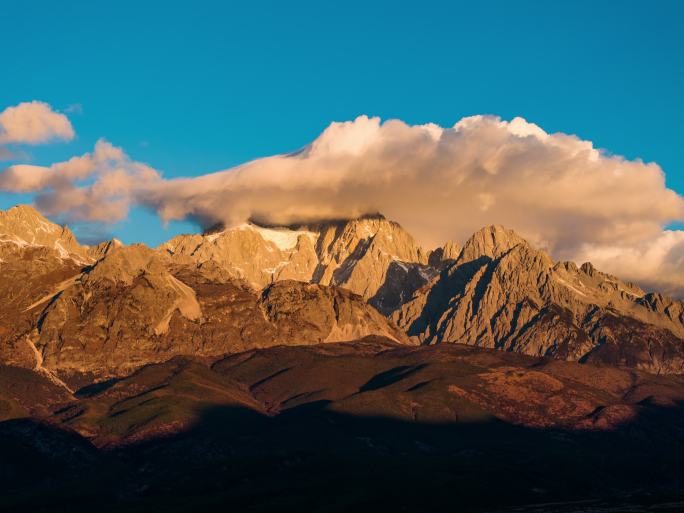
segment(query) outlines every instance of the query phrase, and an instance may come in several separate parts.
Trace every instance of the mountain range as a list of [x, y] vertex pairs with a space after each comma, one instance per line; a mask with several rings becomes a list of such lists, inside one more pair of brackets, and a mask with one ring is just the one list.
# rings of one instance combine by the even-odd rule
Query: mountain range
[[[308, 500], [316, 511], [337, 511], [390, 508], [409, 511], [446, 511], [452, 506], [449, 490], [460, 482], [461, 510], [573, 511], [570, 501], [587, 497], [628, 500], [630, 512], [654, 497], [682, 506], [684, 481], [679, 465], [684, 454], [684, 304], [597, 270], [589, 263], [558, 262], [503, 226], [486, 226], [469, 237], [428, 251], [398, 224], [376, 213], [355, 219], [291, 226], [264, 226], [252, 221], [236, 227], [214, 226], [203, 233], [177, 236], [155, 248], [112, 240], [93, 246], [81, 245], [70, 230], [54, 223], [24, 204], [0, 213], [0, 474], [5, 481], [0, 510], [63, 511], [180, 511], [223, 506], [227, 497], [237, 510], [282, 511]], [[544, 510], [523, 504], [558, 502]]]
[[0, 267], [4, 277], [0, 297], [6, 306], [0, 313], [0, 357], [3, 362], [48, 372], [56, 379], [67, 381], [82, 374], [103, 378], [124, 375], [141, 366], [180, 355], [214, 356], [274, 345], [349, 341], [376, 334], [404, 344], [458, 343], [559, 359], [630, 367], [659, 374], [684, 373], [684, 304], [596, 270], [590, 263], [556, 262], [512, 231], [496, 225], [482, 228], [460, 246], [452, 241], [433, 251], [425, 250], [399, 225], [377, 214], [347, 221], [287, 227], [265, 227], [250, 223], [227, 229], [219, 226], [202, 234], [180, 235], [154, 249], [138, 244], [126, 246], [116, 240], [89, 247], [80, 245], [71, 231], [49, 221], [30, 206], [18, 206], [0, 214]]

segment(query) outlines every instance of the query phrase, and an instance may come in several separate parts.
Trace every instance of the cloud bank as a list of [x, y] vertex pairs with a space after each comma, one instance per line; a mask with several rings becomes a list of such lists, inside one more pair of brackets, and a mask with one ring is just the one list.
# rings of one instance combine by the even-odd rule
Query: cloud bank
[[461, 241], [485, 224], [500, 223], [515, 229], [535, 244], [549, 250], [556, 258], [593, 261], [600, 269], [682, 296], [684, 283], [684, 232], [663, 229], [670, 223], [684, 218], [684, 198], [666, 187], [664, 174], [658, 165], [607, 154], [595, 148], [592, 143], [567, 134], [551, 134], [519, 117], [508, 122], [492, 116], [471, 116], [446, 129], [433, 124], [414, 126], [398, 121], [361, 116], [353, 121], [331, 124], [316, 140], [298, 152], [255, 160], [227, 170], [189, 178], [166, 180], [150, 167], [130, 160], [122, 151], [101, 140], [92, 153], [49, 167], [13, 166], [0, 173], [0, 190], [37, 193], [36, 203], [44, 212], [77, 220], [115, 221], [125, 216], [130, 205], [137, 204], [155, 210], [165, 221], [192, 218], [207, 226], [219, 221], [231, 226], [252, 218], [276, 225], [352, 217], [378, 211], [402, 224], [429, 248], [450, 239]]
[[48, 167], [29, 165], [16, 165], [8, 167], [0, 175], [0, 190], [17, 193], [38, 192], [34, 200], [37, 207], [47, 215], [59, 216], [72, 221], [94, 221], [106, 223], [113, 223], [127, 216], [130, 206], [136, 202], [136, 192], [150, 184], [159, 185], [162, 179], [157, 171], [144, 164], [132, 161], [122, 150], [103, 140], [99, 140], [95, 146], [94, 151]]

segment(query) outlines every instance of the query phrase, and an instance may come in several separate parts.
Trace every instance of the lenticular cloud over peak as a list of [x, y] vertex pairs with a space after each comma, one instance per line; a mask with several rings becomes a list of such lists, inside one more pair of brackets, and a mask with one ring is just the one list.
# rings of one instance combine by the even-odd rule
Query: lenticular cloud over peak
[[507, 225], [560, 259], [591, 259], [610, 272], [676, 293], [684, 291], [684, 272], [678, 264], [684, 243], [682, 232], [663, 230], [670, 223], [684, 218], [684, 198], [666, 187], [664, 174], [659, 165], [605, 154], [590, 142], [564, 133], [548, 134], [542, 128], [519, 117], [506, 121], [494, 116], [471, 116], [445, 128], [433, 124], [409, 125], [401, 121], [361, 116], [352, 121], [331, 123], [315, 140], [298, 152], [259, 159], [222, 171], [189, 178], [165, 180], [155, 170], [131, 160], [119, 149], [116, 158], [97, 162], [97, 151], [87, 157], [86, 181], [70, 161], [45, 168], [14, 165], [0, 174], [0, 189], [39, 192], [38, 206], [67, 218], [113, 221], [125, 216], [131, 203], [154, 209], [165, 221], [192, 218], [206, 226], [219, 222], [231, 226], [251, 218], [273, 224], [288, 224], [355, 217], [377, 211], [402, 224], [429, 248], [450, 239], [462, 241], [481, 226], [498, 223]]

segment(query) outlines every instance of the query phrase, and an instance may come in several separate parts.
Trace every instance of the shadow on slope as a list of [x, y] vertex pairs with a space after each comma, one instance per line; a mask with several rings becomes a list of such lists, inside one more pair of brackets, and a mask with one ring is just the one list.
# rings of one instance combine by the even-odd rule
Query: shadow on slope
[[[79, 436], [28, 419], [0, 422], [0, 511], [100, 512], [145, 511], [311, 511], [332, 512], [355, 511], [510, 511], [512, 506], [545, 503], [537, 509], [530, 506], [514, 511], [615, 511], [615, 504], [626, 504], [620, 511], [646, 511], [649, 505], [684, 500], [684, 435], [684, 403], [665, 408], [645, 400], [638, 417], [609, 432], [522, 428], [493, 418], [475, 422], [423, 423], [388, 418], [357, 416], [330, 411], [325, 400], [305, 404], [270, 417], [247, 407], [207, 407], [198, 422], [187, 431], [109, 450], [98, 449]], [[657, 511], [681, 511], [682, 501]], [[587, 501], [581, 507], [568, 501]]]
[[[442, 271], [434, 286], [428, 292], [424, 307], [420, 315], [407, 327], [407, 335], [412, 336], [427, 335], [423, 343], [431, 343], [438, 339], [439, 334], [439, 321], [443, 313], [448, 307], [454, 297], [459, 297], [463, 295], [469, 282], [483, 266], [489, 265], [493, 260], [486, 256], [481, 256], [476, 259], [457, 266], [449, 267]], [[482, 291], [478, 289], [476, 292], [475, 301], [480, 302]]]

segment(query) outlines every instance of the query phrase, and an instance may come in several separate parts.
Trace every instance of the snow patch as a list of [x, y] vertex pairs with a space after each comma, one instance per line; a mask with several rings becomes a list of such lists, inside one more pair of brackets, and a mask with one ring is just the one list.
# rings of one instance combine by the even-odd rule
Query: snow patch
[[21, 239], [12, 239], [0, 238], [0, 242], [12, 243], [20, 247], [24, 247], [29, 246], [29, 243]]
[[267, 228], [261, 227], [251, 224], [243, 224], [237, 228], [241, 230], [250, 230], [259, 234], [263, 240], [273, 243], [277, 247], [282, 251], [288, 251], [294, 249], [297, 244], [299, 237], [303, 235], [311, 238], [314, 243], [317, 238], [317, 234], [306, 230], [293, 230], [286, 228]]
[[434, 272], [427, 272], [429, 271], [423, 268], [419, 268], [419, 273], [422, 279], [426, 281], [426, 282], [430, 282], [438, 273]]
[[60, 228], [53, 224], [47, 222], [37, 218], [34, 220], [38, 223], [38, 227], [35, 229], [41, 231], [48, 233], [54, 233], [59, 230], [59, 229]]
[[393, 262], [400, 267], [401, 267], [404, 272], [407, 273], [409, 272], [409, 268], [407, 264], [399, 260], [393, 258]]
[[58, 251], [59, 254], [62, 259], [69, 258], [69, 254], [66, 250], [62, 245], [59, 240], [56, 240], [53, 245], [53, 248]]
[[563, 279], [558, 276], [554, 276], [555, 280], [562, 285], [578, 294], [582, 296], [587, 297], [587, 295], [582, 291], [572, 285]]
[[225, 233], [225, 231], [222, 231], [220, 232], [208, 235], [205, 236], [205, 239], [210, 242], [212, 242], [219, 238], [219, 237]]

